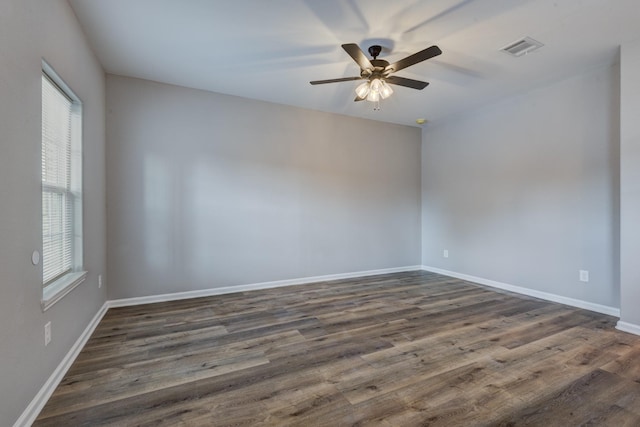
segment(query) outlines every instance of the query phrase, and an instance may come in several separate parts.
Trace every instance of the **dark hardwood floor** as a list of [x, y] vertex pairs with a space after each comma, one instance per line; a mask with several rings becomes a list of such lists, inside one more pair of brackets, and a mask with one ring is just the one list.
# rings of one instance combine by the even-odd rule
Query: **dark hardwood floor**
[[640, 337], [617, 331], [612, 317], [491, 289], [431, 273], [410, 272], [130, 307], [110, 309], [37, 419], [35, 426], [218, 426], [255, 425], [338, 426], [369, 425], [394, 426], [578, 426], [640, 426]]

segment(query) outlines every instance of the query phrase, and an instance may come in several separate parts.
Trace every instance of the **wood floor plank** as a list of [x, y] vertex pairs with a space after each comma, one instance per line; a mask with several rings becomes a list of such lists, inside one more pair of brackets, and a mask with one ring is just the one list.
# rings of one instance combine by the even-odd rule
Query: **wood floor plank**
[[512, 415], [497, 425], [514, 425], [518, 423], [525, 425], [549, 425], [553, 423], [567, 425], [581, 425], [592, 423], [596, 420], [604, 421], [608, 418], [619, 418], [623, 409], [614, 403], [625, 395], [640, 393], [640, 384], [629, 381], [622, 381], [614, 374], [598, 369], [587, 374], [575, 381], [558, 393], [539, 400], [520, 412]]
[[357, 426], [364, 425], [387, 426], [557, 425], [640, 426], [640, 338], [617, 330], [612, 317], [519, 295], [428, 272], [414, 271], [135, 306], [109, 309], [33, 425], [37, 426]]
[[602, 369], [612, 373], [621, 375], [640, 384], [640, 347], [631, 349], [623, 356], [611, 361], [604, 365]]

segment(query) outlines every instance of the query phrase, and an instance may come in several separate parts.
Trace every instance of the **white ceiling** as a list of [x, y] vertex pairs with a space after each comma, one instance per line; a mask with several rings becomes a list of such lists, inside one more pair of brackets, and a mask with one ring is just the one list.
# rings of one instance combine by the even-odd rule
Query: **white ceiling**
[[[69, 0], [106, 72], [312, 109], [415, 126], [417, 117], [432, 121], [608, 63], [616, 61], [619, 44], [640, 37], [640, 2], [636, 0], [220, 0]], [[391, 39], [394, 45], [392, 52], [384, 58], [391, 62], [435, 44], [443, 50], [442, 55], [398, 72], [399, 76], [428, 81], [431, 85], [421, 91], [395, 86], [395, 93], [382, 103], [382, 111], [373, 111], [371, 102], [352, 102], [357, 81], [311, 86], [308, 81], [359, 75], [359, 68], [340, 46], [344, 43], [358, 43], [366, 51], [369, 39]], [[502, 53], [499, 49], [523, 36], [530, 36], [546, 45], [541, 49], [518, 59]]]

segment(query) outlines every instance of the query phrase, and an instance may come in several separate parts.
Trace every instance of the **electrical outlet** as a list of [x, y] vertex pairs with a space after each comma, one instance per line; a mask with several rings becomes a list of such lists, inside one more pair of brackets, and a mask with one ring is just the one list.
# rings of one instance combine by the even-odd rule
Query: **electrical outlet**
[[98, 287], [101, 288], [103, 284], [103, 280], [102, 275], [98, 275]]
[[585, 270], [579, 270], [579, 280], [582, 282], [589, 282], [589, 271]]
[[446, 248], [444, 251], [443, 249], [443, 256], [444, 258], [448, 258], [449, 256], [449, 252]]
[[50, 321], [46, 323], [44, 327], [45, 331], [45, 346], [47, 346], [51, 341], [51, 321]]

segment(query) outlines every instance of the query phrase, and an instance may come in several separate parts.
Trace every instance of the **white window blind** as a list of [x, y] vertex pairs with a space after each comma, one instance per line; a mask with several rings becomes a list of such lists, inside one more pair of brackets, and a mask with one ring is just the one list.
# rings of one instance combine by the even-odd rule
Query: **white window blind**
[[43, 282], [44, 286], [71, 271], [73, 266], [73, 253], [74, 197], [71, 187], [71, 150], [73, 103], [56, 84], [43, 74], [42, 79], [42, 188]]

